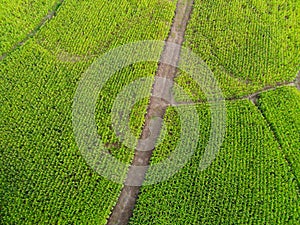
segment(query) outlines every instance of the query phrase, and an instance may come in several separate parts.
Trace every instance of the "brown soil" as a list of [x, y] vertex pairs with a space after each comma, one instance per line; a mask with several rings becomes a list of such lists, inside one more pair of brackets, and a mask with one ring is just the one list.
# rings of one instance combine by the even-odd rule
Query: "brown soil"
[[298, 90], [300, 90], [300, 71], [299, 71], [295, 80], [295, 84]]
[[[146, 171], [143, 171], [138, 177], [130, 167], [129, 170], [125, 184], [122, 190], [117, 203], [114, 208], [111, 214], [107, 224], [112, 225], [121, 225], [128, 224], [129, 220], [132, 215], [134, 207], [136, 203], [140, 189], [145, 177]], [[184, 36], [187, 24], [189, 20], [193, 4], [193, 0], [178, 0], [174, 19], [169, 35], [166, 41], [175, 43], [181, 46], [184, 40]], [[163, 118], [168, 104], [162, 99], [155, 97], [151, 97], [147, 112], [145, 119], [145, 124], [141, 135], [141, 139], [145, 139], [151, 135], [150, 130], [150, 124], [151, 118], [156, 117]], [[132, 164], [134, 166], [145, 166], [149, 165], [150, 160], [153, 150], [153, 148], [161, 130], [162, 126], [161, 119], [159, 124], [155, 127], [156, 131], [152, 131], [152, 136], [155, 132], [155, 136], [147, 145], [149, 146], [140, 146], [140, 141], [137, 146]], [[160, 63], [157, 72], [156, 77], [168, 78], [172, 82], [176, 74], [176, 68], [172, 66], [162, 63]], [[166, 45], [162, 54], [161, 59], [168, 57], [168, 61], [171, 57], [172, 62], [177, 66], [179, 59], [180, 51], [176, 51], [170, 52]], [[155, 96], [155, 92], [164, 90], [165, 96], [171, 87], [161, 82], [162, 80], [156, 79], [152, 88], [152, 95]], [[132, 183], [133, 180], [137, 186], [128, 186], [126, 183]], [[152, 149], [149, 151], [139, 151], [138, 149], [146, 149]], [[166, 99], [168, 99], [167, 95]]]

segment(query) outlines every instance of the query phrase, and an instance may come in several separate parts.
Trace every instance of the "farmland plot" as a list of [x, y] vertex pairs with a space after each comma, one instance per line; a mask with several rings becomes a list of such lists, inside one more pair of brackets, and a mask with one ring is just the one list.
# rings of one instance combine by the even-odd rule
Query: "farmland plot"
[[[84, 1], [68, 0], [61, 5], [57, 14], [31, 38], [0, 61], [0, 150], [1, 164], [0, 171], [0, 223], [7, 224], [105, 224], [119, 196], [122, 186], [109, 181], [92, 170], [81, 155], [75, 140], [72, 124], [72, 106], [74, 94], [82, 74], [98, 57], [109, 50], [127, 43], [142, 40], [165, 40], [169, 32], [177, 1], [161, 0], [133, 0], [118, 1], [90, 0]], [[246, 224], [295, 224], [300, 220], [299, 181], [298, 133], [299, 93], [293, 89], [286, 88], [262, 94], [258, 101], [259, 109], [248, 101], [228, 102], [228, 118], [226, 139], [216, 159], [208, 169], [202, 172], [198, 168], [210, 133], [210, 114], [207, 105], [197, 105], [200, 121], [200, 133], [197, 151], [185, 167], [172, 178], [159, 184], [143, 187], [130, 224]], [[185, 46], [190, 48], [204, 60], [214, 72], [227, 98], [236, 97], [251, 93], [265, 86], [293, 80], [299, 66], [299, 25], [298, 21], [300, 4], [297, 0], [279, 1], [245, 0], [221, 1], [196, 0], [192, 17], [187, 30]], [[115, 98], [125, 86], [142, 77], [154, 77], [157, 67], [156, 63], [145, 62], [132, 65], [122, 69], [110, 78], [100, 93], [96, 107], [95, 118], [98, 133], [111, 155], [123, 162], [130, 163], [133, 157], [133, 150], [123, 145], [112, 129], [111, 113]], [[9, 5], [0, 21], [9, 21], [3, 31], [10, 30], [11, 36], [2, 36], [0, 50], [6, 51], [18, 40], [31, 30], [55, 1], [12, 2], [5, 1], [1, 6]], [[180, 138], [180, 120], [174, 108], [168, 108], [166, 117], [165, 139], [154, 151], [151, 163], [155, 164], [169, 157]], [[140, 134], [149, 99], [143, 99], [135, 105], [130, 116], [130, 127], [137, 138]], [[190, 95], [194, 101], [206, 98], [198, 87], [184, 72], [175, 79]], [[20, 5], [20, 15], [24, 15], [24, 24], [6, 16], [16, 5]], [[151, 85], [143, 87], [146, 93], [150, 93]], [[32, 7], [32, 14], [27, 14], [28, 4]], [[29, 30], [22, 30], [25, 25]]]
[[292, 87], [283, 87], [272, 91], [261, 94], [258, 103], [261, 110], [273, 131], [276, 137], [279, 142], [283, 152], [287, 160], [290, 164], [291, 168], [295, 175], [299, 185], [300, 173], [300, 153], [299, 155], [300, 147], [300, 93], [296, 88]]
[[[164, 40], [167, 36], [174, 12], [175, 3], [168, 1], [113, 1], [79, 1], [72, 0], [64, 3], [55, 17], [48, 23], [32, 38], [1, 61], [0, 87], [1, 135], [0, 147], [2, 164], [0, 169], [1, 223], [7, 224], [46, 223], [54, 224], [58, 223], [73, 224], [80, 223], [105, 224], [112, 208], [117, 200], [121, 186], [107, 180], [96, 173], [86, 164], [75, 142], [72, 125], [72, 109], [73, 97], [79, 80], [82, 74], [98, 56], [110, 49], [125, 43], [146, 39], [153, 39]], [[153, 77], [156, 70], [156, 63], [141, 63], [125, 68], [110, 79], [105, 88], [100, 92], [96, 112], [96, 119], [99, 135], [105, 138], [104, 143], [111, 148], [112, 154], [124, 162], [129, 162], [133, 152], [118, 143], [112, 129], [107, 126], [111, 121], [108, 115], [112, 106], [113, 99], [123, 86], [140, 77], [144, 76]], [[140, 132], [148, 99], [146, 99], [136, 106], [137, 115], [132, 115], [131, 125], [136, 135]], [[145, 91], [150, 91], [148, 86]]]
[[37, 27], [44, 17], [46, 17], [49, 12], [54, 10], [58, 7], [59, 1], [57, 0], [42, 0], [38, 1], [26, 0], [14, 0], [13, 2], [8, 0], [3, 0], [0, 5], [0, 28], [1, 26], [0, 35], [0, 55], [1, 55], [11, 50], [12, 47], [23, 40], [33, 30]]
[[[227, 132], [224, 144], [216, 158], [208, 169], [202, 172], [198, 169], [200, 160], [208, 140], [210, 125], [210, 117], [209, 108], [203, 105], [197, 106], [201, 123], [200, 128], [201, 133], [199, 138], [198, 149], [195, 155], [185, 167], [173, 177], [166, 181], [155, 185], [143, 186], [130, 224], [281, 224], [295, 224], [299, 219], [299, 195], [296, 182], [271, 131], [257, 108], [250, 101], [236, 101], [227, 104], [228, 113]], [[170, 134], [154, 152], [152, 164], [156, 163], [165, 158], [174, 150], [175, 143], [180, 137], [180, 128], [176, 111], [170, 107], [166, 115], [167, 127], [166, 132]]]
[[[300, 15], [300, 2], [296, 0], [281, 1], [279, 0], [235, 0], [231, 1], [219, 0], [214, 1], [206, 0], [195, 0], [193, 11], [189, 25], [186, 31], [184, 46], [190, 48], [202, 58], [213, 71], [221, 86], [224, 93], [227, 98], [238, 97], [254, 92], [268, 85], [275, 85], [278, 83], [293, 81], [299, 69], [300, 47], [300, 41], [299, 37], [300, 27], [299, 21]], [[177, 82], [186, 88], [194, 100], [203, 98], [200, 88], [185, 74], [177, 78]]]

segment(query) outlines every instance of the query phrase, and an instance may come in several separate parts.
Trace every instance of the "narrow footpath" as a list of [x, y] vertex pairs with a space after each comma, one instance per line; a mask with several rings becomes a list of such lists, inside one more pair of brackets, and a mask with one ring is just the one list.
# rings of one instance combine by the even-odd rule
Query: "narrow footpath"
[[[145, 124], [142, 131], [141, 139], [146, 139], [155, 132], [155, 135], [148, 144], [150, 146], [142, 146], [138, 142], [135, 152], [134, 158], [132, 164], [134, 166], [148, 166], [152, 155], [153, 147], [159, 135], [162, 125], [160, 120], [159, 124], [155, 127], [156, 131], [152, 130], [152, 134], [150, 134], [150, 124], [151, 118], [156, 117], [163, 119], [168, 105], [165, 101], [160, 98], [155, 97], [151, 97], [150, 100], [145, 118]], [[146, 171], [145, 171], [137, 177], [131, 177], [131, 174], [135, 173], [129, 169], [127, 177], [127, 180], [135, 179], [136, 186], [130, 186], [125, 184], [122, 190], [117, 203], [114, 208], [108, 220], [108, 225], [123, 225], [128, 224], [129, 220], [132, 215], [134, 207], [136, 203], [141, 186], [145, 177]], [[184, 39], [185, 32], [192, 10], [194, 0], [178, 0], [176, 8], [175, 14], [169, 35], [166, 41], [174, 43], [182, 46]], [[173, 85], [162, 83], [162, 79], [157, 79], [158, 77], [167, 78], [171, 81], [174, 80], [177, 71], [175, 67], [161, 63], [160, 63], [157, 70], [154, 83], [152, 87], [152, 96], [155, 96], [155, 93], [162, 90], [167, 94], [172, 86]], [[166, 45], [161, 55], [161, 59], [167, 58], [171, 58], [173, 63], [178, 66], [180, 51], [173, 51]], [[146, 151], [140, 151], [137, 149], [146, 149], [152, 149], [152, 150]]]

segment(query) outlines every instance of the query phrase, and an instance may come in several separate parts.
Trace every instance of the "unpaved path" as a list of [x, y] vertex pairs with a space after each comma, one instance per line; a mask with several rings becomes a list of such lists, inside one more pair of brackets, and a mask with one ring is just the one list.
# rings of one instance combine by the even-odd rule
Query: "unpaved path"
[[[255, 103], [259, 96], [261, 94], [268, 91], [274, 90], [280, 87], [287, 87], [285, 86], [297, 87], [300, 91], [300, 71], [299, 74], [295, 81], [289, 82], [282, 82], [272, 86], [268, 85], [257, 91], [256, 92], [239, 97], [235, 97], [225, 98], [226, 101], [232, 101], [248, 99], [254, 103]], [[207, 101], [205, 100], [198, 100], [200, 101], [186, 102], [177, 102], [173, 105], [175, 106], [184, 105], [195, 105], [203, 103], [207, 103]]]
[[248, 99], [254, 103], [255, 105], [257, 102], [257, 100], [260, 94], [261, 94], [268, 91], [274, 90], [280, 87], [287, 86], [296, 86], [295, 81], [291, 82], [285, 82], [279, 83], [273, 86], [267, 86], [256, 92], [249, 95], [244, 96], [239, 98], [230, 98], [225, 100], [237, 100]]
[[17, 43], [7, 52], [6, 52], [0, 56], [0, 61], [7, 57], [8, 55], [19, 47], [23, 45], [31, 38], [36, 35], [36, 34], [41, 28], [41, 27], [45, 25], [47, 21], [51, 20], [56, 14], [60, 7], [63, 3], [66, 0], [59, 0], [53, 7], [52, 6], [53, 10], [48, 12], [49, 13], [45, 16], [43, 18], [37, 26], [29, 33], [28, 33], [24, 39]]
[[295, 80], [295, 84], [298, 90], [300, 90], [300, 71], [299, 71]]
[[[145, 124], [141, 135], [141, 139], [145, 139], [154, 134], [155, 133], [155, 135], [148, 144], [148, 146], [141, 146], [140, 141], [137, 146], [132, 164], [134, 166], [145, 166], [149, 165], [150, 160], [153, 150], [153, 145], [154, 146], [162, 127], [161, 120], [160, 121], [155, 128], [155, 132], [152, 129], [152, 134], [150, 132], [150, 122], [152, 117], [156, 117], [163, 118], [168, 104], [160, 98], [155, 97], [151, 97], [147, 112], [145, 119]], [[131, 216], [142, 184], [145, 176], [146, 171], [144, 171], [137, 177], [134, 171], [130, 168], [128, 173], [127, 180], [129, 184], [134, 179], [136, 186], [125, 185], [122, 190], [117, 203], [114, 208], [108, 220], [108, 225], [123, 225], [127, 224]], [[166, 41], [169, 42], [175, 43], [181, 46], [184, 40], [184, 35], [192, 10], [194, 0], [178, 0], [174, 19], [169, 35]], [[165, 96], [173, 85], [162, 83], [163, 79], [157, 79], [158, 77], [167, 78], [172, 82], [176, 74], [176, 68], [166, 64], [160, 63], [155, 78], [156, 78], [152, 88], [152, 96], [155, 96], [155, 93], [164, 90]], [[176, 66], [179, 60], [180, 51], [173, 51], [165, 45], [161, 58], [167, 57], [172, 60]], [[151, 149], [150, 151], [140, 151], [137, 149], [146, 149], [144, 148]], [[131, 176], [132, 173], [136, 176]]]

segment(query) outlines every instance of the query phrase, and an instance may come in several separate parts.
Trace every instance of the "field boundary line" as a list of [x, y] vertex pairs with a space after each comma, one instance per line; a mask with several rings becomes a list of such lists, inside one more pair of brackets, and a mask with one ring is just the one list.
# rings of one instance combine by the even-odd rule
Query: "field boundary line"
[[[140, 137], [143, 139], [147, 138], [153, 130], [150, 133], [150, 126], [151, 118], [155, 117], [164, 118], [166, 110], [169, 105], [162, 99], [155, 97], [155, 93], [164, 90], [162, 95], [167, 95], [168, 91], [173, 87], [165, 83], [162, 83], [162, 79], [157, 78], [167, 78], [172, 84], [178, 70], [174, 67], [163, 63], [159, 63], [152, 87], [150, 100], [145, 117], [145, 123]], [[139, 193], [146, 174], [146, 170], [139, 177], [138, 181], [141, 186], [130, 186], [125, 184], [121, 191], [117, 202], [113, 209], [107, 222], [108, 225], [124, 225], [129, 223], [129, 221], [133, 214], [133, 210], [138, 198]], [[170, 31], [167, 38], [166, 43], [175, 43], [182, 46], [187, 25], [191, 15], [194, 2], [194, 0], [178, 0]], [[153, 149], [149, 151], [140, 151], [137, 149], [143, 149], [145, 146], [139, 146], [138, 142], [135, 152], [133, 160], [131, 165], [136, 166], [148, 166], [150, 163], [150, 159], [152, 155]], [[178, 65], [180, 55], [180, 51], [170, 52], [170, 50], [166, 44], [161, 55], [161, 59], [171, 56], [174, 64]], [[162, 120], [156, 128], [158, 135], [154, 138], [157, 139], [162, 128]], [[155, 146], [156, 139], [154, 140], [147, 146]], [[127, 179], [130, 179], [131, 172], [129, 168]]]
[[289, 169], [289, 170], [294, 177], [296, 181], [296, 186], [297, 194], [300, 195], [300, 183], [298, 178], [296, 175], [294, 170], [293, 169], [292, 164], [288, 158], [287, 159], [285, 152], [284, 154], [283, 148], [279, 140], [277, 133], [273, 128], [271, 125], [271, 123], [266, 117], [259, 105], [258, 102], [259, 95], [257, 95], [251, 99], [250, 100], [258, 110], [261, 115], [269, 128], [275, 141], [278, 143], [278, 147], [283, 157], [283, 158], [287, 165]]
[[[288, 86], [293, 87], [297, 87], [298, 90], [300, 90], [299, 88], [300, 82], [300, 76], [299, 77], [295, 79], [299, 79], [298, 81], [296, 80], [289, 82], [288, 81], [284, 82], [277, 83], [277, 84], [272, 86], [268, 85], [257, 91], [253, 93], [249, 94], [239, 97], [225, 98], [225, 101], [231, 101], [244, 100], [248, 99], [249, 100], [254, 100], [261, 94], [265, 92], [271, 91], [281, 87], [286, 87]], [[179, 102], [176, 104], [177, 106], [184, 105], [194, 105], [206, 103], [208, 102], [205, 100], [197, 100], [199, 101], [189, 102]], [[299, 70], [299, 76], [300, 74], [300, 72]], [[299, 84], [296, 83], [298, 82]]]
[[15, 50], [21, 46], [23, 46], [30, 38], [34, 37], [41, 28], [56, 15], [61, 6], [64, 2], [66, 0], [58, 0], [60, 1], [56, 2], [48, 12], [48, 14], [44, 16], [37, 26], [31, 31], [27, 34], [25, 38], [18, 42], [8, 51], [4, 53], [0, 56], [0, 61], [4, 59], [10, 54], [15, 51]]

